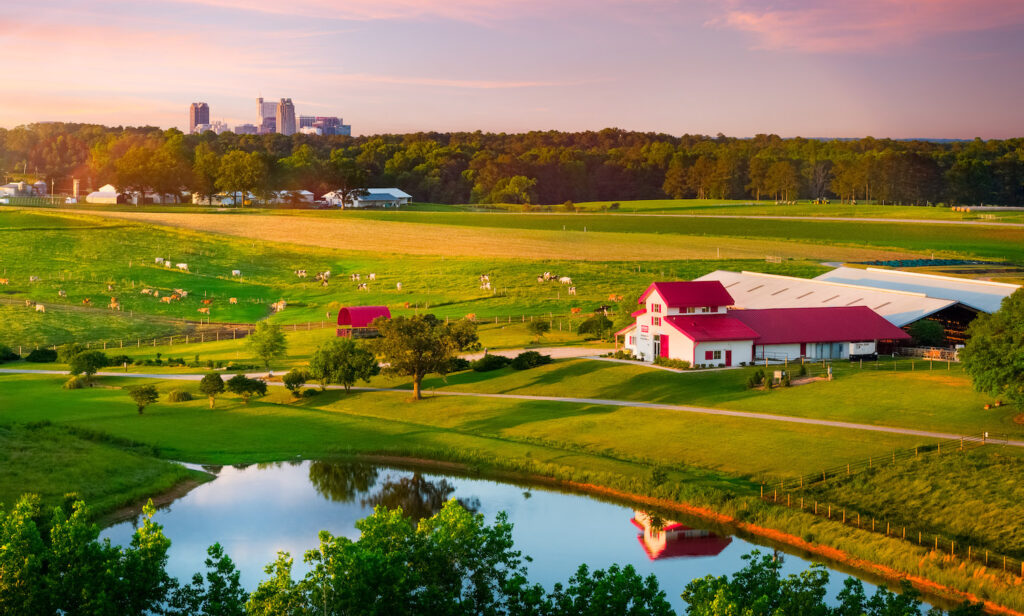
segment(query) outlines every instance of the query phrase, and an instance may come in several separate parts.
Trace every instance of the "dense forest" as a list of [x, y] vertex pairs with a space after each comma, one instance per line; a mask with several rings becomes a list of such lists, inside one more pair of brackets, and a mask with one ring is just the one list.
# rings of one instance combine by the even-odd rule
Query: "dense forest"
[[90, 124], [45, 123], [0, 130], [0, 169], [8, 180], [25, 179], [51, 181], [58, 192], [70, 192], [71, 177], [80, 179], [84, 190], [110, 183], [127, 193], [155, 192], [159, 194], [249, 192], [258, 195], [280, 190], [309, 190], [318, 195], [341, 188], [343, 192], [368, 186], [396, 186], [410, 193], [416, 201], [443, 203], [531, 203], [535, 204], [665, 198], [754, 199], [792, 200], [822, 198], [904, 204], [975, 204], [1024, 205], [1024, 138], [944, 142], [879, 139], [825, 140], [758, 135], [749, 139], [630, 132], [614, 129], [580, 133], [532, 132], [523, 134], [465, 133], [424, 133], [359, 137], [297, 135], [186, 134], [152, 127], [108, 127]]

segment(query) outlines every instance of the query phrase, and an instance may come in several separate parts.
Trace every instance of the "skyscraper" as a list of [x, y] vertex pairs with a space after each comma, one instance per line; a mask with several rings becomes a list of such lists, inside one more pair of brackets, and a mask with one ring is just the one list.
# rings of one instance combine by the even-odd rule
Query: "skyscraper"
[[204, 102], [195, 102], [190, 105], [189, 120], [189, 132], [194, 133], [198, 125], [205, 125], [210, 123], [210, 114], [209, 105]]
[[282, 98], [277, 106], [276, 113], [276, 128], [278, 133], [286, 135], [293, 135], [296, 131], [296, 118], [294, 106], [290, 98]]

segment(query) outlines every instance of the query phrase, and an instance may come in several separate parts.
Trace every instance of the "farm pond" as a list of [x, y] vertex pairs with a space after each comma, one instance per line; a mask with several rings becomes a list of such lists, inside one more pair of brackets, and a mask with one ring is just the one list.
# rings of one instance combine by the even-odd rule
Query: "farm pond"
[[[737, 536], [734, 529], [713, 526], [709, 521], [667, 513], [647, 512], [625, 504], [541, 486], [458, 476], [452, 474], [349, 462], [298, 461], [235, 467], [203, 467], [217, 477], [158, 510], [154, 518], [172, 541], [167, 571], [182, 582], [205, 570], [206, 547], [218, 541], [240, 570], [243, 587], [251, 591], [265, 578], [264, 567], [274, 561], [279, 550], [289, 552], [295, 559], [293, 574], [297, 579], [307, 572], [302, 553], [317, 546], [320, 529], [357, 539], [356, 521], [371, 514], [375, 505], [399, 506], [412, 517], [433, 516], [448, 499], [455, 498], [493, 523], [498, 512], [507, 512], [517, 549], [534, 559], [528, 565], [530, 579], [551, 588], [556, 582], [565, 583], [582, 562], [592, 569], [631, 564], [641, 575], [655, 574], [677, 613], [685, 613], [680, 594], [689, 580], [707, 575], [730, 575], [745, 565], [741, 557], [756, 549], [782, 557], [784, 574], [798, 573], [811, 565], [807, 555], [788, 553], [754, 538]], [[127, 545], [138, 522], [137, 518], [111, 524], [102, 534], [116, 544]], [[825, 562], [830, 569], [829, 598], [835, 598], [848, 574]], [[663, 530], [651, 530], [649, 521], [653, 513]], [[868, 582], [866, 590], [870, 594], [875, 588]]]

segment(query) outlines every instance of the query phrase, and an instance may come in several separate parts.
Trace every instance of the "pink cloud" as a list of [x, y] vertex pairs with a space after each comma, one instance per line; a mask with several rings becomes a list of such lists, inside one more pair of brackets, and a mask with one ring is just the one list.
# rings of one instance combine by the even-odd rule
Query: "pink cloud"
[[436, 17], [464, 21], [481, 22], [502, 14], [514, 13], [522, 9], [536, 10], [552, 6], [550, 2], [542, 0], [443, 0], [439, 1], [421, 0], [295, 0], [285, 3], [275, 0], [169, 0], [175, 2], [265, 13], [295, 15], [355, 20], [391, 20], [398, 19], [409, 20]]
[[1019, 0], [862, 0], [838, 2], [830, 0], [800, 0], [767, 7], [757, 0], [731, 0], [725, 13], [709, 21], [706, 25], [744, 31], [757, 35], [759, 49], [792, 50], [815, 52], [868, 51], [909, 44], [925, 38], [956, 32], [978, 31], [1024, 23], [1024, 3]]

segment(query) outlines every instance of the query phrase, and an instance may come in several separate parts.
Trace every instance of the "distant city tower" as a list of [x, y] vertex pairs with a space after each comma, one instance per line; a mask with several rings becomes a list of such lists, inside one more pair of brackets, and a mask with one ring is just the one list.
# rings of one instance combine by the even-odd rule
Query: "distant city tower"
[[290, 98], [282, 98], [277, 106], [276, 113], [276, 128], [278, 133], [286, 135], [293, 135], [296, 131], [296, 118], [294, 106]]
[[189, 133], [195, 133], [197, 125], [206, 125], [210, 124], [210, 114], [209, 105], [204, 102], [195, 102], [190, 105], [189, 120]]

